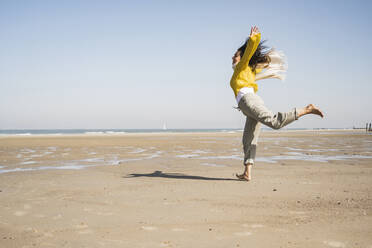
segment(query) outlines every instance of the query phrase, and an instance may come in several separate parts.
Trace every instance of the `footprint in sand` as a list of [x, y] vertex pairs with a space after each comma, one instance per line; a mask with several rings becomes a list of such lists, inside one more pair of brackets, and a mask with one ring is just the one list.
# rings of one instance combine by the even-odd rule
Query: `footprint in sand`
[[144, 230], [149, 231], [153, 231], [159, 229], [157, 227], [151, 226], [142, 226], [141, 228]]
[[89, 234], [93, 233], [93, 230], [90, 229], [86, 229], [88, 228], [88, 225], [82, 222], [83, 223], [81, 223], [77, 225], [75, 225], [75, 228], [80, 229], [82, 230], [77, 232], [80, 234]]
[[32, 216], [35, 216], [33, 217], [41, 218], [45, 218], [46, 216], [42, 214], [36, 214]]
[[252, 224], [251, 227], [254, 228], [261, 228], [265, 226], [261, 224], [260, 224]]
[[247, 229], [247, 227], [254, 228], [261, 228], [265, 226], [261, 224], [250, 224], [252, 225], [246, 224], [242, 224], [242, 227], [246, 227]]
[[249, 236], [253, 234], [250, 232], [238, 232], [236, 233], [235, 234], [235, 235], [240, 236]]
[[79, 223], [81, 224], [75, 225], [75, 228], [82, 229], [88, 228], [88, 225], [84, 223]]
[[92, 234], [93, 232], [93, 230], [87, 229], [85, 230], [80, 231], [77, 233], [82, 234]]
[[175, 232], [181, 232], [186, 230], [182, 228], [181, 228], [172, 228], [171, 230]]
[[106, 216], [111, 216], [114, 214], [111, 212], [96, 212], [97, 215]]
[[163, 241], [165, 242], [161, 242], [160, 246], [163, 247], [167, 247], [171, 246], [171, 242], [169, 241]]
[[343, 243], [338, 241], [324, 241], [323, 243], [331, 247], [339, 248], [343, 248], [347, 246]]
[[54, 235], [53, 234], [49, 232], [45, 232], [43, 235], [46, 237], [54, 237]]
[[28, 213], [25, 211], [16, 211], [14, 214], [15, 216], [19, 216], [20, 217], [25, 215]]
[[37, 229], [30, 227], [25, 227], [25, 229], [24, 230], [28, 232], [38, 233], [39, 231]]
[[306, 214], [306, 212], [300, 211], [289, 211], [290, 214], [298, 215], [302, 215]]
[[52, 217], [54, 220], [61, 219], [62, 217], [62, 215], [60, 214], [57, 215]]

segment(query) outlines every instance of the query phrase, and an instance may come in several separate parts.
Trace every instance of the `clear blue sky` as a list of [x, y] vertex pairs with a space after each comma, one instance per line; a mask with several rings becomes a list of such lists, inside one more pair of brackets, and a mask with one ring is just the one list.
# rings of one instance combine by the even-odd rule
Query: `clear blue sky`
[[229, 81], [232, 74], [231, 57], [249, 34], [251, 24], [259, 26], [263, 38], [268, 40], [267, 44], [285, 52], [288, 58], [289, 67], [285, 83], [274, 79], [259, 81], [259, 94], [273, 111], [283, 111], [313, 103], [322, 108], [327, 117], [322, 120], [315, 116], [307, 116], [290, 126], [294, 128], [365, 126], [365, 122], [372, 122], [372, 84], [371, 79], [372, 1], [146, 1], [8, 1], [2, 0], [0, 6], [0, 129], [41, 128], [161, 128], [166, 121], [168, 128], [242, 128], [245, 120], [242, 114], [231, 107], [236, 105]]

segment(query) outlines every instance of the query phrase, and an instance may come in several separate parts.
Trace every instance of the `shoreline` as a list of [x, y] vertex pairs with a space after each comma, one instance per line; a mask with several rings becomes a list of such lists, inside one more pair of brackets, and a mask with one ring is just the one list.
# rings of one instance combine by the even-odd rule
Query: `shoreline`
[[[213, 130], [209, 131], [201, 131], [197, 128], [196, 131], [177, 131], [147, 132], [111, 132], [107, 133], [103, 132], [102, 133], [98, 132], [76, 133], [62, 133], [40, 134], [33, 134], [29, 133], [23, 134], [0, 134], [0, 138], [30, 138], [57, 137], [112, 137], [133, 136], [140, 135], [138, 136], [153, 135], [178, 135], [213, 134], [221, 134], [238, 133], [242, 133], [244, 129], [230, 129], [232, 130], [221, 129], [221, 131], [217, 131]], [[287, 133], [291, 132], [296, 133], [307, 132], [332, 132], [336, 133], [338, 132], [342, 133], [343, 132], [364, 133], [369, 134], [363, 129], [322, 129], [284, 129], [278, 130], [266, 129], [262, 129], [260, 133]]]

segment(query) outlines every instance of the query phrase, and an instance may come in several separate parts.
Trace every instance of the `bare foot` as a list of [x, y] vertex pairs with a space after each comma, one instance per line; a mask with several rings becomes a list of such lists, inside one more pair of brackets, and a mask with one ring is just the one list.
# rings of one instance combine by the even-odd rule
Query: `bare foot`
[[242, 175], [236, 174], [236, 177], [241, 180], [250, 181], [251, 179], [245, 174], [240, 174]]
[[323, 114], [321, 110], [313, 105], [314, 104], [308, 104], [310, 105], [306, 106], [306, 111], [309, 113], [315, 114], [321, 116], [323, 119]]

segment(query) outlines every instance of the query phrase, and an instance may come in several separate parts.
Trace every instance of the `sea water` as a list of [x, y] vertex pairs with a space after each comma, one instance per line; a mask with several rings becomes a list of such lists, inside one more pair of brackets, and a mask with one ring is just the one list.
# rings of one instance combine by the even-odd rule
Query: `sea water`
[[43, 135], [77, 135], [81, 134], [90, 135], [105, 135], [103, 134], [110, 135], [131, 133], [182, 133], [205, 132], [224, 132], [228, 133], [241, 131], [243, 130], [237, 129], [164, 129], [104, 129], [0, 129], [0, 135], [13, 135], [20, 136]]

